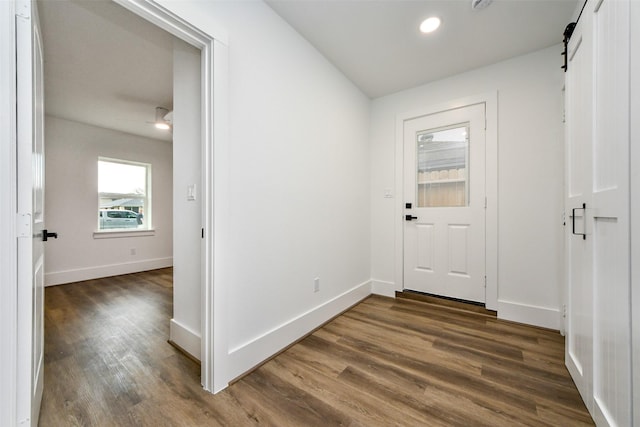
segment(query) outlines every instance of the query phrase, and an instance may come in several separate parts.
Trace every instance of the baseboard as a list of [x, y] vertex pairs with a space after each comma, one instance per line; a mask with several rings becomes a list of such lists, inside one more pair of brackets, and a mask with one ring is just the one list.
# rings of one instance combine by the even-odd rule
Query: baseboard
[[294, 318], [250, 341], [230, 349], [229, 354], [230, 378], [236, 378], [249, 371], [331, 319], [367, 297], [371, 294], [371, 282], [367, 281], [322, 304], [315, 308]]
[[169, 340], [181, 349], [196, 359], [201, 361], [201, 336], [178, 322], [174, 319], [170, 319], [170, 336]]
[[372, 279], [371, 282], [371, 290], [373, 294], [395, 298], [395, 291], [402, 291], [402, 289], [397, 289], [394, 282], [390, 282]]
[[173, 265], [173, 257], [162, 258], [108, 265], [98, 266], [62, 271], [45, 273], [45, 286], [50, 286], [83, 281], [100, 278], [145, 271], [169, 267]]
[[548, 308], [498, 300], [498, 306], [497, 315], [499, 319], [507, 320], [560, 331], [562, 324], [562, 320], [559, 309]]

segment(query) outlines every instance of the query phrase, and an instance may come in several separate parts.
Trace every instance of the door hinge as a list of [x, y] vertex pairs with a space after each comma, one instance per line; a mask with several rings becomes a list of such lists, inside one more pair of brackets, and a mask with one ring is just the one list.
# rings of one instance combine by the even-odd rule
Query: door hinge
[[487, 277], [485, 274], [484, 279], [484, 286], [486, 289], [487, 285]]
[[16, 220], [16, 233], [18, 238], [32, 238], [32, 227], [31, 214], [22, 214], [18, 213]]
[[30, 11], [31, 6], [29, 1], [25, 0], [20, 0], [16, 2], [16, 6], [15, 13], [16, 17], [22, 18], [28, 20], [31, 18], [31, 9]]
[[484, 207], [486, 210], [487, 206], [487, 197], [485, 197], [484, 200]]
[[204, 228], [201, 228], [201, 238], [204, 238]]

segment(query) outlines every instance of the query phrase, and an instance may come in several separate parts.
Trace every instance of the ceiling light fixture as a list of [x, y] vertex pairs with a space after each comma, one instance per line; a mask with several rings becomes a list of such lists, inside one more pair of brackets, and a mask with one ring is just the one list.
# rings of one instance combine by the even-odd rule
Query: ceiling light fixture
[[420, 26], [420, 31], [423, 33], [430, 33], [434, 31], [440, 26], [441, 22], [440, 18], [436, 17], [429, 17], [422, 22]]
[[170, 113], [168, 109], [161, 107], [156, 107], [155, 120], [154, 124], [156, 128], [163, 130], [169, 130], [171, 127], [171, 123], [167, 117]]

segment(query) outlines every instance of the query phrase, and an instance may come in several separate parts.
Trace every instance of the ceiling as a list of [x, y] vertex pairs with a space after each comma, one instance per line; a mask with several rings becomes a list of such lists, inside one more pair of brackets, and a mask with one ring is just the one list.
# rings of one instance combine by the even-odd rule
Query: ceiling
[[[484, 10], [471, 10], [471, 0], [343, 0], [265, 0], [275, 11], [322, 53], [369, 97], [376, 98], [436, 80], [560, 43], [564, 29], [569, 22], [579, 0], [495, 0]], [[418, 29], [421, 21], [432, 15], [440, 17], [443, 23], [437, 31], [428, 35], [421, 34]]]
[[[369, 97], [375, 98], [560, 43], [564, 29], [576, 8], [578, 0], [496, 0], [485, 10], [473, 11], [468, 0], [267, 0], [267, 4], [322, 53]], [[172, 109], [172, 53], [175, 37], [108, 0], [64, 0], [38, 2], [44, 43], [45, 81], [45, 109], [49, 115], [158, 139], [171, 140], [171, 133], [157, 129], [150, 123], [155, 117], [155, 106]], [[430, 35], [421, 35], [417, 29], [421, 21], [432, 14], [443, 19], [440, 29]]]
[[47, 114], [62, 118], [157, 139], [171, 140], [171, 132], [156, 129], [150, 122], [155, 121], [155, 107], [161, 106], [171, 110], [173, 101], [173, 36], [131, 13], [113, 2], [104, 0], [73, 0], [69, 1], [40, 1], [38, 5], [43, 37], [45, 86], [45, 110]]

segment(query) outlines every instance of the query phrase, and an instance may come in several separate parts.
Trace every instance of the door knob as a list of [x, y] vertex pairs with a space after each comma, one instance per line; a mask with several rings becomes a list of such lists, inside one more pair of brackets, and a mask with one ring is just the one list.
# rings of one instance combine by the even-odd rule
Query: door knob
[[42, 234], [42, 241], [47, 242], [49, 237], [51, 237], [57, 239], [58, 237], [58, 236], [57, 232], [48, 232], [48, 230], [47, 229], [43, 229]]
[[406, 216], [405, 214], [405, 219], [406, 221], [410, 221], [414, 219], [418, 219], [418, 217], [410, 215], [411, 214], [407, 214]]

